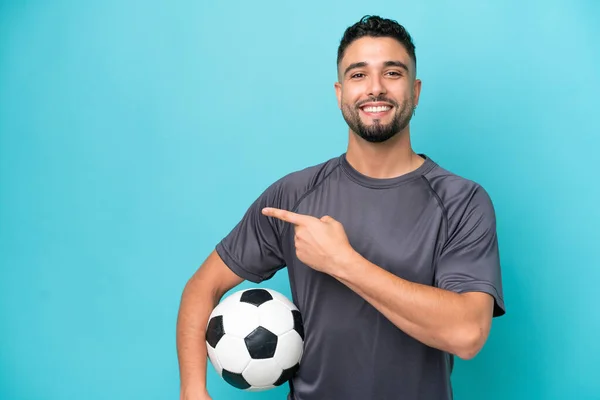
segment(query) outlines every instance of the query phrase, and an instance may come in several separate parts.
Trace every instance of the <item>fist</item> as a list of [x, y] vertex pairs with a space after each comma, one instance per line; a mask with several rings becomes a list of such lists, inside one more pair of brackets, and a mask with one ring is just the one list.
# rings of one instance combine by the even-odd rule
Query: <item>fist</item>
[[319, 219], [312, 216], [299, 214], [284, 210], [273, 208], [266, 208], [262, 211], [264, 215], [276, 218], [294, 225], [294, 236], [296, 252], [298, 259], [308, 266], [314, 269], [322, 272], [331, 274], [342, 267], [353, 251], [346, 234], [344, 227], [340, 222], [329, 216], [325, 216]]

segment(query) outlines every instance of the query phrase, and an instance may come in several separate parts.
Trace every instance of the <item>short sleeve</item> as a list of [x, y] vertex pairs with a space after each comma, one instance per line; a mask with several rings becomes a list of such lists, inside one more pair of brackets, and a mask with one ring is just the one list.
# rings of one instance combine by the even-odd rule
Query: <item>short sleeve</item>
[[459, 293], [471, 292], [475, 291], [489, 293], [495, 301], [493, 316], [497, 317], [505, 314], [505, 307], [502, 288], [500, 260], [496, 227], [496, 220], [495, 211], [490, 197], [483, 188], [478, 187], [465, 205], [453, 212], [456, 220], [449, 222], [449, 236], [440, 254], [436, 267], [435, 285], [440, 288]]
[[225, 264], [235, 273], [243, 279], [256, 283], [269, 279], [279, 270], [285, 266], [280, 238], [281, 227], [275, 219], [264, 216], [261, 211], [265, 206], [277, 207], [281, 204], [282, 190], [281, 180], [271, 185], [254, 201], [234, 228], [217, 244], [215, 249]]

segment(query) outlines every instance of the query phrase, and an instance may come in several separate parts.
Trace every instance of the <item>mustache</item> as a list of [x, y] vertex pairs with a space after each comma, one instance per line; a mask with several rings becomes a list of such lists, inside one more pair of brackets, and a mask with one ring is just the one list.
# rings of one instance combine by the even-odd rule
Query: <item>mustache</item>
[[360, 108], [363, 105], [372, 102], [385, 102], [391, 104], [396, 107], [398, 106], [398, 103], [395, 101], [386, 97], [386, 96], [381, 95], [379, 96], [371, 96], [367, 99], [357, 102], [355, 105], [356, 108]]

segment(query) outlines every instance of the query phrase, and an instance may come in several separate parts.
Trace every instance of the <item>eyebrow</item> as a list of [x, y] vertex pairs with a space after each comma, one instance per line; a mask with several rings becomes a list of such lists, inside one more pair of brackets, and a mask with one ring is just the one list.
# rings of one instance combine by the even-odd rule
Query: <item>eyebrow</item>
[[[394, 60], [392, 61], [388, 61], [384, 62], [384, 66], [386, 67], [393, 66], [398, 67], [404, 69], [408, 74], [409, 70], [407, 66], [407, 65], [399, 61]], [[344, 72], [344, 77], [351, 69], [362, 68], [368, 66], [368, 62], [357, 62], [349, 65]]]

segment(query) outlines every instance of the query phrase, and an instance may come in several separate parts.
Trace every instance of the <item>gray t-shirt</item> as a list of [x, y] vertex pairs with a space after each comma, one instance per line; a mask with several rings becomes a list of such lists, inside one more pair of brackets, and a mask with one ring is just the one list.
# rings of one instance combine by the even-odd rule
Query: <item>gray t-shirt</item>
[[449, 172], [424, 155], [425, 162], [417, 170], [396, 178], [374, 179], [361, 174], [350, 165], [343, 154], [322, 163], [287, 175], [267, 188], [251, 206], [238, 224], [215, 248], [230, 269], [244, 279], [257, 283], [270, 278], [280, 269], [287, 266], [293, 300], [302, 314], [305, 328], [305, 350], [299, 371], [290, 383], [290, 399], [299, 400], [442, 400], [453, 399], [450, 377], [453, 366], [453, 355], [430, 347], [407, 335], [356, 293], [329, 275], [313, 270], [298, 260], [295, 254], [293, 226], [280, 220], [262, 215], [261, 209], [266, 206], [279, 208], [317, 217], [328, 215], [341, 222], [354, 249], [369, 261], [406, 280], [461, 293], [471, 291], [488, 292], [495, 300], [494, 317], [505, 314], [494, 209], [487, 192], [478, 184]]

